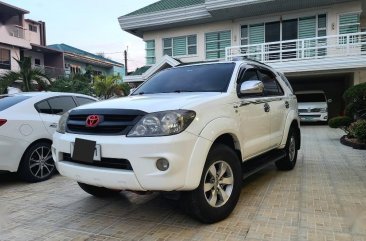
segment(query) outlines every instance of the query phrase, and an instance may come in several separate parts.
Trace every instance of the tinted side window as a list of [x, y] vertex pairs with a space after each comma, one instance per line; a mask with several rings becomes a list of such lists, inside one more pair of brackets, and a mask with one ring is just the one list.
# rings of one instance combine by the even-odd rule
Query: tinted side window
[[278, 72], [278, 73], [281, 77], [282, 79], [289, 88], [290, 89], [292, 93], [294, 93], [293, 89], [289, 81], [283, 73]]
[[52, 109], [53, 113], [53, 114], [60, 115], [73, 108], [76, 107], [76, 104], [71, 96], [66, 96], [62, 97], [57, 97], [49, 99], [48, 102]]
[[6, 95], [2, 95], [4, 96], [0, 96], [0, 111], [2, 111], [25, 100], [31, 97], [25, 96], [18, 96]]
[[265, 95], [270, 96], [276, 96], [283, 95], [283, 92], [276, 79], [274, 74], [272, 72], [265, 70], [260, 70], [259, 73], [262, 81], [264, 85], [264, 91]]
[[50, 106], [46, 100], [40, 102], [35, 105], [36, 108], [39, 113], [48, 114], [52, 114], [52, 110]]
[[79, 106], [82, 105], [84, 105], [90, 103], [97, 101], [96, 100], [88, 98], [76, 96], [76, 100], [77, 100]]

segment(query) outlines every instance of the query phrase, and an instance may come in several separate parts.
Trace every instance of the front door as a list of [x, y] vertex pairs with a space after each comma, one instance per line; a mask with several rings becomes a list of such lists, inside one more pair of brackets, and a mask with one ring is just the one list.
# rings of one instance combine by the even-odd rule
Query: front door
[[[242, 96], [238, 94], [239, 99], [236, 105], [238, 109], [240, 116], [240, 121], [241, 139], [242, 147], [243, 159], [247, 159], [258, 154], [268, 150], [269, 146], [270, 126], [270, 121], [269, 114], [266, 110], [266, 97], [260, 95], [246, 96]], [[239, 92], [241, 83], [245, 81], [252, 80], [259, 80], [256, 68], [247, 68], [242, 70], [242, 72], [239, 76], [237, 84], [238, 86], [237, 90], [239, 94]]]

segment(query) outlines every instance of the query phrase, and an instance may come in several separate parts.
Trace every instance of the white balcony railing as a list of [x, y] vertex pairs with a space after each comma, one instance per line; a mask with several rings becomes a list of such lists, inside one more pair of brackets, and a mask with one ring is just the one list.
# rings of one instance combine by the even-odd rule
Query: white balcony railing
[[246, 45], [242, 46], [226, 47], [226, 61], [234, 60], [237, 57], [242, 57], [256, 60], [265, 63], [278, 63], [291, 61], [295, 61], [319, 59], [339, 57], [366, 55], [366, 32], [361, 32], [357, 33], [340, 35], [336, 35], [321, 37], [274, 42], [270, 42], [261, 44]]

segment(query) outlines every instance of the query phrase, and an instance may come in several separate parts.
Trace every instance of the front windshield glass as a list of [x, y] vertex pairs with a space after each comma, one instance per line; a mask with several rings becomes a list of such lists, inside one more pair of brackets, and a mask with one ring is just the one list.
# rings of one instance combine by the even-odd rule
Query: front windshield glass
[[298, 102], [326, 102], [326, 98], [325, 98], [324, 94], [318, 93], [312, 93], [310, 94], [296, 94], [296, 95]]
[[155, 75], [134, 92], [132, 95], [136, 95], [160, 93], [169, 93], [192, 92], [226, 92], [235, 66], [235, 63], [220, 63], [218, 64], [209, 64], [189, 66], [168, 69], [160, 72]]

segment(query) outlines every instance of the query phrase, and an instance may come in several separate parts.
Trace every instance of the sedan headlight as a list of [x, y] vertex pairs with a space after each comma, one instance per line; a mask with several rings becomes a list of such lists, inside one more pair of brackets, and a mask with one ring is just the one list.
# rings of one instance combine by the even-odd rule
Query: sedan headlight
[[141, 119], [131, 130], [126, 137], [144, 137], [165, 136], [178, 134], [185, 130], [191, 123], [194, 119], [196, 115], [195, 111], [185, 110], [176, 110], [170, 111], [159, 112], [148, 114]]
[[69, 112], [65, 112], [61, 117], [58, 124], [56, 131], [62, 134], [64, 134], [66, 130], [66, 126], [69, 115]]

